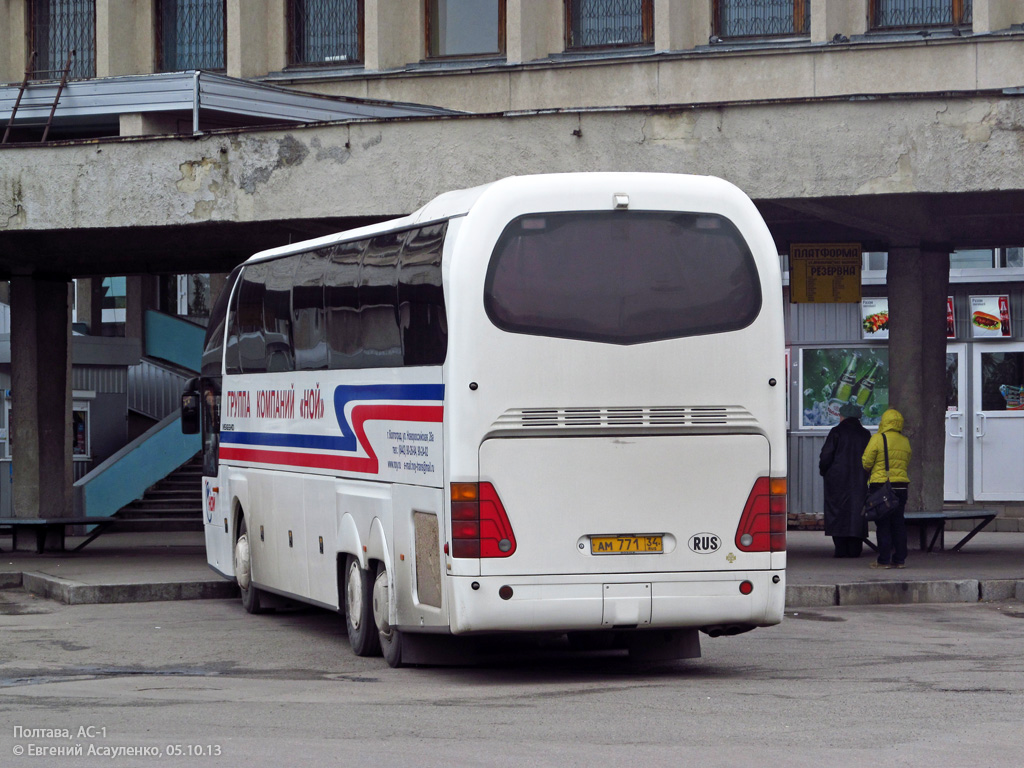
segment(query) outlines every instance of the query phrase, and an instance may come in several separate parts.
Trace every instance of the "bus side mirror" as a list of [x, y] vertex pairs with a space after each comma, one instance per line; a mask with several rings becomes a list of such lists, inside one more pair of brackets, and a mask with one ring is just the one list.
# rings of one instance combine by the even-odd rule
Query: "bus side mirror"
[[181, 407], [181, 428], [183, 434], [198, 434], [200, 430], [200, 395], [198, 389], [198, 378], [192, 378], [186, 384], [182, 394]]

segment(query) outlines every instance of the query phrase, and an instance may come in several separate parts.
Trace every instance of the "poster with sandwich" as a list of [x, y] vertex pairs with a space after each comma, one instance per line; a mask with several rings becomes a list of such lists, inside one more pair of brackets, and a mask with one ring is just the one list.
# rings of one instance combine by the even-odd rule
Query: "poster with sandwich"
[[1011, 338], [1011, 326], [1009, 310], [1009, 295], [992, 295], [990, 296], [971, 296], [969, 305], [970, 313], [970, 325], [973, 339]]
[[862, 298], [861, 306], [862, 338], [880, 340], [888, 339], [889, 331], [889, 318], [888, 299], [884, 297], [877, 297], [873, 298]]

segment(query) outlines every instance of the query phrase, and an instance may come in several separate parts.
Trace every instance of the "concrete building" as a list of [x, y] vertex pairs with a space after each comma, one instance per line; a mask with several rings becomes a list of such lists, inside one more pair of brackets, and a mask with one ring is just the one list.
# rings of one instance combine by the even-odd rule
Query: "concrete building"
[[[871, 360], [887, 349], [888, 400], [906, 413], [916, 451], [914, 503], [936, 509], [947, 499], [1017, 509], [1024, 498], [1024, 412], [982, 400], [993, 365], [1024, 379], [1024, 264], [1024, 0], [633, 0], [627, 3], [584, 0], [83, 0], [57, 5], [47, 0], [0, 0], [0, 102], [0, 125], [7, 126], [25, 69], [69, 70], [70, 84], [57, 105], [45, 145], [38, 138], [57, 94], [57, 83], [30, 85], [11, 127], [14, 142], [0, 147], [0, 271], [12, 280], [12, 386], [15, 400], [40, 392], [38, 370], [67, 359], [67, 346], [50, 342], [68, 322], [68, 279], [129, 274], [127, 333], [137, 335], [141, 308], [158, 302], [155, 275], [221, 272], [260, 248], [412, 210], [440, 192], [522, 173], [577, 170], [644, 170], [703, 173], [726, 177], [757, 202], [783, 255], [799, 243], [856, 243], [865, 251], [864, 296], [888, 301], [893, 319], [886, 342], [865, 336], [860, 304], [792, 304], [789, 313], [791, 420], [791, 511], [812, 512], [821, 507], [815, 459], [827, 429], [804, 418], [806, 389], [807, 361]], [[972, 299], [1006, 297], [1011, 334], [998, 340], [975, 336], [969, 321]], [[362, 113], [302, 116], [294, 105], [250, 111], [246, 102], [297, 91]], [[45, 395], [68, 403], [63, 416], [27, 407], [23, 426], [70, 444], [70, 384]], [[160, 100], [156, 83], [182, 70], [195, 80], [193, 104]], [[25, 488], [24, 515], [67, 507], [67, 498]], [[203, 78], [237, 94], [230, 108], [202, 102]], [[958, 401], [948, 399], [943, 348], [957, 357]], [[394, 103], [437, 107], [372, 115], [366, 108]], [[29, 447], [26, 461], [53, 467], [53, 451]], [[946, 336], [946, 297], [953, 297], [954, 337]], [[19, 379], [19, 338], [24, 342], [24, 380]]]

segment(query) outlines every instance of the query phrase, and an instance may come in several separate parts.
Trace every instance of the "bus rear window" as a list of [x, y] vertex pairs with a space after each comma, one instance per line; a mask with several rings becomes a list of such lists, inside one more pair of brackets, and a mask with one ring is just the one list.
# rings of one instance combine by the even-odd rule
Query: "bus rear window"
[[610, 211], [536, 214], [516, 218], [505, 228], [492, 254], [485, 283], [485, 309], [495, 326], [511, 332], [626, 345], [644, 342], [738, 330], [752, 323], [759, 313], [762, 301], [758, 271], [746, 242], [729, 219], [717, 215], [670, 212]]

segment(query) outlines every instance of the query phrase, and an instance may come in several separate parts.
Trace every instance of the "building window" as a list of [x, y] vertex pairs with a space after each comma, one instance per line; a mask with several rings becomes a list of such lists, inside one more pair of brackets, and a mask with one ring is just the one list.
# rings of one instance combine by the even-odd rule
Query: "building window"
[[951, 269], [1014, 269], [1018, 270], [1024, 268], [1024, 248], [1016, 247], [984, 249], [966, 249], [953, 251], [950, 255], [950, 261]]
[[567, 48], [573, 49], [618, 46], [639, 46], [653, 44], [654, 33], [653, 14], [653, 0], [566, 0], [565, 11]]
[[74, 50], [69, 72], [70, 78], [83, 78], [94, 77], [96, 72], [95, 55], [95, 0], [33, 0], [30, 4], [30, 45], [36, 56], [34, 67], [38, 75], [47, 79], [60, 79], [68, 60], [69, 53]]
[[810, 34], [810, 0], [714, 0], [714, 26], [715, 34], [723, 38], [789, 36]]
[[289, 47], [289, 65], [331, 66], [360, 62], [363, 56], [363, 0], [291, 0], [288, 5]]
[[207, 70], [224, 70], [226, 66], [225, 51], [226, 29], [226, 0], [160, 0], [158, 12], [158, 30], [160, 71]]
[[495, 55], [504, 52], [505, 30], [505, 0], [427, 0], [426, 10], [427, 54], [431, 57]]
[[961, 26], [973, 24], [973, 0], [873, 0], [871, 4], [871, 28], [876, 29], [894, 29], [911, 27], [938, 26]]

